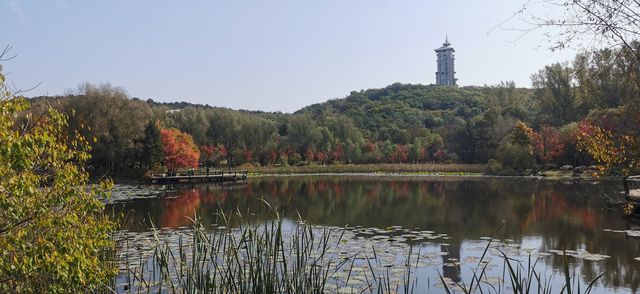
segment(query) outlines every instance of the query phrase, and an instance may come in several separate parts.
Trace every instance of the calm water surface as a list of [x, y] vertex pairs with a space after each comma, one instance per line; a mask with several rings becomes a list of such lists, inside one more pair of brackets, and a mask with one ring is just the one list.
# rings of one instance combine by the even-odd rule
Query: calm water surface
[[[245, 185], [204, 185], [169, 187], [137, 187], [119, 186], [113, 202], [107, 209], [126, 214], [121, 224], [128, 232], [145, 232], [152, 225], [158, 228], [178, 228], [190, 225], [191, 219], [197, 214], [208, 228], [220, 221], [215, 214], [219, 209], [253, 214], [267, 221], [271, 217], [260, 198], [282, 211], [285, 218], [293, 220], [301, 216], [314, 225], [382, 229], [397, 226], [413, 230], [426, 230], [447, 234], [446, 240], [416, 242], [412, 245], [425, 249], [446, 250], [448, 254], [437, 267], [418, 270], [418, 292], [441, 293], [437, 271], [456, 281], [470, 281], [470, 268], [475, 266], [473, 256], [478, 256], [490, 237], [511, 243], [521, 249], [551, 254], [540, 254], [539, 268], [548, 276], [559, 275], [563, 270], [563, 257], [552, 252], [565, 249], [611, 256], [598, 261], [581, 258], [568, 258], [573, 272], [586, 284], [598, 275], [604, 273], [594, 292], [601, 293], [617, 292], [622, 293], [637, 292], [640, 284], [640, 261], [633, 260], [640, 255], [640, 240], [629, 236], [624, 232], [608, 231], [640, 230], [640, 223], [624, 218], [619, 212], [606, 210], [602, 195], [619, 199], [621, 187], [618, 182], [568, 182], [512, 178], [478, 178], [397, 176], [288, 176], [251, 178]], [[450, 257], [460, 261], [462, 265], [445, 266]], [[500, 268], [494, 270], [494, 276], [502, 277]], [[361, 238], [373, 238], [372, 234], [359, 234]]]

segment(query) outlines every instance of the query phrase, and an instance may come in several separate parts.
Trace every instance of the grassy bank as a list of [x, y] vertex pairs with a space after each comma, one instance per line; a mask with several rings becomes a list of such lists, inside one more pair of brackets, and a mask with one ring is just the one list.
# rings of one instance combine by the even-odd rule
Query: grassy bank
[[487, 165], [483, 164], [451, 164], [429, 163], [409, 164], [399, 163], [393, 164], [340, 164], [322, 165], [288, 166], [243, 166], [242, 168], [248, 170], [250, 174], [254, 175], [269, 174], [305, 174], [328, 173], [403, 173], [430, 174], [483, 174], [487, 169]]
[[[433, 163], [382, 163], [378, 164], [330, 164], [326, 165], [312, 164], [298, 166], [288, 165], [279, 165], [257, 166], [246, 164], [231, 168], [235, 170], [247, 170], [250, 176], [271, 175], [310, 174], [384, 174], [395, 175], [399, 174], [414, 175], [457, 176], [484, 175], [521, 177], [541, 177], [556, 180], [601, 180], [618, 179], [613, 176], [594, 176], [592, 172], [577, 173], [572, 170], [530, 170], [526, 173], [521, 172], [495, 173], [491, 172], [488, 164]], [[150, 172], [145, 169], [127, 169], [114, 174], [105, 172], [92, 171], [92, 179], [97, 180], [108, 177], [120, 184], [139, 184], [148, 183]], [[213, 170], [228, 170], [226, 166], [209, 167]], [[205, 168], [201, 167], [199, 172], [205, 173]]]

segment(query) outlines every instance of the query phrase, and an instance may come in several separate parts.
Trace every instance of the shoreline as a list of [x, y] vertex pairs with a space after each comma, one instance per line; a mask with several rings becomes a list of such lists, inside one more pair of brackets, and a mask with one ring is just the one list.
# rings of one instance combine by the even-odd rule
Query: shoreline
[[281, 173], [259, 174], [249, 174], [248, 178], [286, 177], [322, 176], [346, 176], [353, 177], [357, 176], [368, 177], [404, 177], [427, 178], [483, 178], [491, 178], [540, 180], [557, 181], [579, 181], [593, 182], [608, 181], [622, 181], [622, 177], [615, 177], [607, 176], [599, 177], [567, 176], [543, 176], [521, 175], [499, 175], [476, 173], [399, 173], [380, 172], [362, 173], [344, 172], [346, 173]]
[[302, 173], [474, 173], [481, 174], [488, 171], [488, 164], [466, 164], [444, 163], [384, 163], [382, 164], [341, 164], [319, 165], [315, 164], [300, 166], [241, 166], [237, 169], [245, 169], [251, 174], [283, 174], [291, 173], [295, 174]]
[[[593, 176], [587, 172], [577, 173], [572, 171], [550, 170], [543, 170], [533, 174], [526, 175], [522, 174], [508, 175], [489, 174], [486, 164], [452, 164], [426, 163], [424, 164], [346, 164], [324, 165], [290, 166], [264, 166], [260, 167], [250, 166], [240, 166], [235, 169], [248, 170], [248, 178], [300, 176], [360, 176], [383, 177], [405, 177], [480, 178], [500, 178], [531, 179], [561, 181], [611, 181], [622, 180], [621, 176]], [[149, 184], [149, 179], [145, 177], [129, 177], [125, 175], [111, 178], [117, 184]]]

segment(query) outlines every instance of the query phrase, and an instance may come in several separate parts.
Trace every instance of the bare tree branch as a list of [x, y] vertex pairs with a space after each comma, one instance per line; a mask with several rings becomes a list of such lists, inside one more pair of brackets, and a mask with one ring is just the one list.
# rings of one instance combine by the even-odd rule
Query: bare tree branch
[[10, 52], [12, 48], [11, 46], [7, 45], [0, 53], [0, 62], [5, 61], [6, 61], [10, 60], [16, 57], [18, 55], [14, 55], [6, 57], [6, 55]]
[[[586, 47], [623, 46], [632, 52], [636, 59], [640, 60], [640, 52], [637, 46], [633, 46], [633, 42], [640, 39], [640, 0], [528, 0], [514, 14], [497, 24], [491, 31], [499, 28], [504, 30], [506, 25], [518, 22], [518, 26], [506, 30], [521, 32], [519, 39], [533, 31], [542, 31], [551, 43], [550, 49], [555, 50], [575, 46], [584, 48]], [[541, 11], [554, 12], [551, 16], [541, 15]]]

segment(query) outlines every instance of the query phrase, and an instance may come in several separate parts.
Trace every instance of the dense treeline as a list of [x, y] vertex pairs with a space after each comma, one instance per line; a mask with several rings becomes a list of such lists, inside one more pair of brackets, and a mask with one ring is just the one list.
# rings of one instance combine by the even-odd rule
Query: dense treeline
[[[185, 103], [163, 103], [128, 97], [123, 89], [107, 85], [82, 84], [73, 94], [57, 97], [38, 97], [33, 99], [35, 111], [50, 103], [68, 114], [71, 130], [93, 139], [91, 166], [98, 170], [115, 171], [124, 169], [168, 166], [176, 168], [195, 166], [194, 162], [209, 166], [235, 166], [247, 163], [258, 165], [288, 164], [292, 165], [341, 163], [448, 162], [479, 163], [490, 162], [494, 172], [515, 172], [547, 164], [590, 165], [596, 157], [577, 141], [594, 125], [610, 131], [634, 132], [634, 105], [640, 104], [640, 67], [633, 53], [626, 49], [607, 49], [578, 55], [573, 62], [552, 64], [532, 75], [533, 89], [518, 88], [511, 81], [494, 86], [474, 87], [455, 87], [428, 85], [394, 84], [387, 87], [350, 93], [347, 97], [309, 106], [291, 114], [241, 111]], [[174, 154], [185, 148], [193, 151]]]

